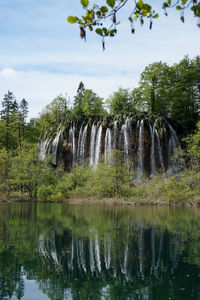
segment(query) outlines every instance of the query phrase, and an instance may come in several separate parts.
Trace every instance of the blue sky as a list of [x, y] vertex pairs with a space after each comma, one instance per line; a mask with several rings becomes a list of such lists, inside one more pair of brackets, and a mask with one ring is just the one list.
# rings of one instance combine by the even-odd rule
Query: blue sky
[[[140, 74], [148, 64], [161, 60], [171, 64], [178, 62], [187, 54], [192, 58], [199, 54], [200, 48], [200, 30], [196, 25], [196, 20], [187, 11], [185, 25], [179, 21], [179, 13], [171, 9], [167, 18], [161, 13], [161, 17], [153, 23], [153, 31], [149, 31], [147, 25], [142, 27], [137, 23], [135, 35], [131, 35], [129, 24], [126, 20], [126, 13], [128, 16], [128, 8], [120, 15], [121, 23], [118, 36], [106, 41], [106, 51], [102, 51], [100, 38], [93, 34], [88, 34], [86, 43], [79, 38], [79, 28], [75, 25], [70, 25], [66, 20], [68, 15], [80, 15], [81, 11], [80, 0], [66, 0], [0, 0], [0, 101], [9, 88], [19, 101], [24, 97], [28, 100], [30, 107], [30, 117], [36, 117], [41, 110], [60, 93], [68, 95], [72, 101], [80, 81], [82, 80], [87, 88], [91, 88], [102, 97], [106, 98], [120, 87], [133, 88], [137, 86]], [[153, 3], [160, 3], [159, 0]]]

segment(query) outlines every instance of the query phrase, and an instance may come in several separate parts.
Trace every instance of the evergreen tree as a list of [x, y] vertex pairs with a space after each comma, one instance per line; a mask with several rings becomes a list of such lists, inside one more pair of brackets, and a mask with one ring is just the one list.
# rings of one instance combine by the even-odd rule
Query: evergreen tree
[[75, 96], [74, 103], [74, 107], [78, 106], [82, 104], [85, 90], [84, 82], [83, 84], [82, 80], [79, 84], [77, 91], [77, 95]]
[[20, 117], [20, 124], [22, 128], [22, 132], [23, 138], [24, 140], [25, 133], [25, 129], [26, 121], [28, 114], [28, 102], [23, 98], [20, 103], [19, 107]]
[[3, 110], [1, 112], [1, 119], [6, 121], [7, 124], [11, 123], [12, 115], [13, 110], [17, 108], [17, 104], [15, 98], [15, 97], [12, 92], [8, 91], [8, 93], [4, 95], [3, 101], [2, 102], [2, 106]]

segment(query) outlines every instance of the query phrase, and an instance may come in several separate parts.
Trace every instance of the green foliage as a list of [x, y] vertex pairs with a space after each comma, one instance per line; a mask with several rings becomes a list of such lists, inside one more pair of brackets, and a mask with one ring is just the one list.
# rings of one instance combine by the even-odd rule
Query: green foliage
[[8, 183], [13, 187], [19, 188], [19, 187], [23, 190], [28, 194], [30, 198], [35, 198], [36, 196], [37, 188], [40, 176], [41, 168], [41, 163], [39, 159], [39, 150], [37, 145], [24, 143], [18, 150], [17, 148], [15, 155], [12, 159], [11, 169], [10, 170], [8, 179]]
[[170, 67], [166, 64], [161, 62], [157, 62], [150, 65], [146, 67], [144, 71], [141, 73], [140, 82], [141, 95], [143, 100], [142, 102], [146, 105], [149, 112], [153, 114], [158, 114], [166, 116], [168, 115], [169, 107], [170, 96], [171, 82], [171, 76]]
[[106, 115], [106, 111], [103, 107], [103, 98], [100, 97], [90, 89], [85, 89], [84, 84], [80, 82], [74, 102], [74, 106], [73, 110], [71, 114], [71, 118], [77, 120], [81, 120], [84, 118], [88, 118], [94, 116], [102, 116]]
[[39, 120], [41, 124], [41, 126], [45, 128], [47, 127], [48, 128], [54, 124], [55, 125], [57, 125], [64, 121], [70, 113], [69, 106], [68, 108], [69, 103], [69, 100], [61, 95], [59, 96], [57, 96], [51, 103], [47, 105], [40, 115], [40, 119]]
[[[120, 23], [120, 21], [117, 21], [118, 13], [120, 10], [124, 9], [128, 2], [132, 2], [127, 0], [111, 0], [97, 1], [97, 3], [93, 3], [93, 6], [89, 7], [89, 0], [79, 0], [85, 12], [85, 14], [81, 17], [69, 16], [67, 20], [72, 24], [77, 23], [80, 27], [80, 36], [85, 39], [86, 35], [86, 30], [87, 28], [91, 31], [95, 30], [96, 33], [102, 37], [102, 41], [103, 51], [105, 48], [105, 44], [104, 37], [114, 37], [117, 33], [117, 27]], [[153, 21], [159, 17], [159, 15], [154, 8], [153, 4], [149, 3], [145, 3], [143, 0], [139, 0], [132, 3], [132, 7], [130, 7], [130, 14], [126, 17], [130, 23], [131, 33], [135, 33], [135, 23], [139, 20], [140, 24], [143, 25], [145, 20], [149, 20], [149, 29], [152, 30]], [[199, 16], [200, 18], [200, 5], [198, 1], [178, 0], [175, 4], [170, 0], [161, 2], [161, 7], [163, 10], [165, 15], [167, 16], [167, 9], [176, 7], [176, 10], [180, 11], [180, 21], [185, 22], [184, 13], [189, 7], [195, 19], [197, 17], [197, 26], [200, 27]], [[109, 23], [107, 19], [111, 21]]]
[[200, 107], [200, 57], [195, 57], [197, 58], [191, 60], [186, 56], [180, 63], [175, 65], [171, 67], [172, 73], [172, 81], [173, 79], [171, 91], [170, 112], [170, 118], [174, 120], [179, 127], [184, 131], [190, 129], [194, 129], [197, 121], [198, 114]]
[[113, 94], [107, 101], [108, 108], [111, 115], [126, 115], [130, 113], [135, 113], [136, 111], [134, 99], [131, 92], [127, 89], [119, 88], [119, 90], [118, 91], [113, 93]]
[[200, 168], [200, 121], [198, 121], [197, 126], [197, 128], [194, 134], [191, 135], [184, 139], [184, 140], [187, 144], [187, 157], [190, 162], [191, 168], [194, 170], [199, 170]]
[[107, 198], [118, 197], [123, 196], [123, 188], [125, 184], [126, 183], [130, 181], [129, 175], [127, 171], [127, 165], [124, 164], [124, 159], [123, 152], [116, 150], [110, 153], [106, 159], [106, 161], [102, 161], [98, 166], [90, 180], [91, 187], [93, 193], [98, 195], [101, 197], [109, 197]]
[[47, 202], [52, 200], [52, 195], [54, 191], [54, 186], [52, 185], [45, 185], [43, 184], [39, 186], [37, 192], [37, 196], [38, 200], [46, 202], [47, 200]]

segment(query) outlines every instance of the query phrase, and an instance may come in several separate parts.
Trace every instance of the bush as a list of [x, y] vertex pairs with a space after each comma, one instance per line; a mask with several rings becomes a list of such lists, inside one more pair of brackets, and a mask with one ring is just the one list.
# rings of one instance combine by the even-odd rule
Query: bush
[[54, 186], [52, 185], [40, 185], [37, 191], [37, 196], [38, 200], [43, 201], [51, 201], [53, 192], [54, 192]]

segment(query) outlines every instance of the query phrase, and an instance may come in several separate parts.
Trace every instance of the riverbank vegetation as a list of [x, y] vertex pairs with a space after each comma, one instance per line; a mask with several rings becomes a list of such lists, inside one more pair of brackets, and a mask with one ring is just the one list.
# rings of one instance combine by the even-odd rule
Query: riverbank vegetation
[[[90, 89], [85, 89], [84, 84], [80, 83], [73, 103], [71, 107], [68, 99], [62, 96], [56, 97], [40, 114], [38, 118], [27, 121], [28, 113], [28, 102], [24, 99], [17, 103], [13, 93], [9, 92], [5, 95], [2, 104], [0, 127], [0, 201], [28, 200], [51, 201], [61, 202], [70, 200], [75, 201], [79, 199], [86, 201], [96, 201], [100, 199], [112, 199], [116, 201], [137, 204], [149, 203], [182, 204], [200, 204], [200, 123], [199, 119], [200, 103], [200, 57], [190, 59], [186, 56], [181, 62], [170, 67], [166, 64], [161, 62], [155, 63], [145, 68], [141, 75], [139, 87], [130, 90], [121, 88], [105, 101]], [[46, 135], [54, 135], [58, 128], [72, 121], [96, 120], [119, 119], [129, 115], [136, 118], [147, 115], [151, 118], [162, 117], [173, 125], [181, 140], [182, 146], [179, 173], [173, 174], [160, 169], [154, 177], [137, 179], [134, 169], [123, 161], [123, 153], [119, 151], [114, 151], [94, 169], [86, 165], [76, 165], [68, 172], [62, 161], [58, 161], [57, 165], [52, 164], [52, 155], [47, 155], [45, 159], [41, 159], [39, 144], [40, 139]]]

